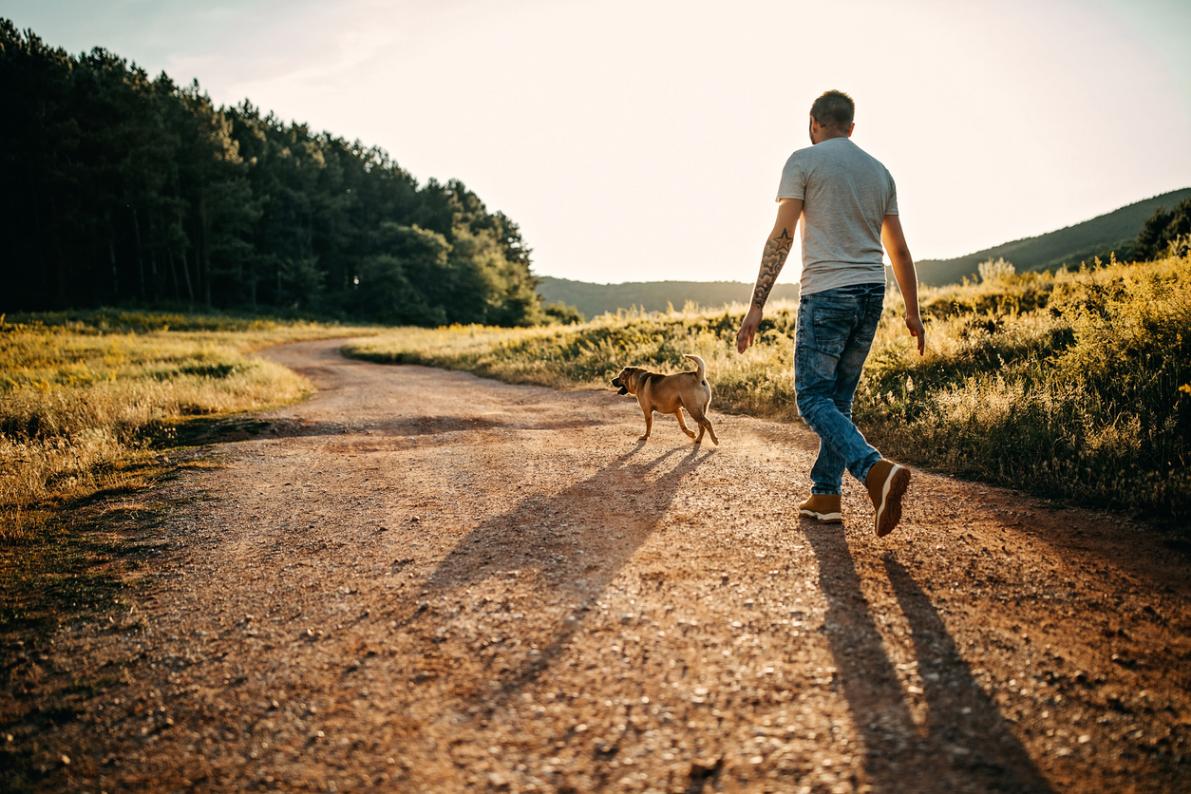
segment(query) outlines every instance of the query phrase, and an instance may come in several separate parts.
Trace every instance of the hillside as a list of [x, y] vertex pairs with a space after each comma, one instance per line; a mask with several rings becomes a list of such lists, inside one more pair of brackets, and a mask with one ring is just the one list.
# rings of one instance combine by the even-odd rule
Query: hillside
[[1106, 258], [1109, 252], [1115, 251], [1119, 258], [1129, 258], [1131, 247], [1146, 220], [1160, 207], [1170, 208], [1191, 195], [1191, 188], [1183, 188], [1131, 204], [1113, 211], [1055, 231], [1013, 241], [955, 258], [939, 260], [922, 260], [916, 263], [919, 279], [923, 284], [938, 285], [957, 283], [965, 276], [975, 276], [978, 263], [988, 259], [1003, 258], [1015, 264], [1018, 271], [1043, 270], [1066, 264], [1077, 264], [1098, 255]]
[[[630, 282], [615, 284], [602, 284], [542, 276], [537, 291], [546, 302], [561, 302], [577, 307], [588, 319], [603, 313], [639, 306], [649, 311], [665, 310], [668, 304], [681, 309], [688, 300], [704, 307], [715, 307], [733, 303], [743, 303], [749, 301], [753, 285], [735, 281], [713, 281], [707, 282], [683, 281]], [[771, 294], [771, 300], [797, 299], [798, 295], [798, 284], [777, 284]]]

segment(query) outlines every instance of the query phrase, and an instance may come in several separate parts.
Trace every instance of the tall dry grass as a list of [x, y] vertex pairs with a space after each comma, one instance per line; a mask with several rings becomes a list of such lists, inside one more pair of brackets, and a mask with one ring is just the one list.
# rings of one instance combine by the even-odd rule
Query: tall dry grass
[[216, 415], [258, 409], [295, 400], [306, 394], [310, 385], [295, 373], [251, 353], [273, 343], [363, 331], [310, 323], [292, 323], [221, 317], [102, 311], [73, 315], [44, 314], [8, 320], [0, 316], [0, 515], [0, 537], [15, 537], [40, 510], [59, 502], [135, 481], [143, 474], [153, 443], [167, 437], [175, 424], [187, 417]]
[[[1007, 266], [989, 270], [983, 282], [924, 291], [921, 302], [928, 327], [928, 355], [918, 358], [905, 331], [899, 296], [891, 295], [858, 392], [855, 413], [858, 424], [887, 454], [935, 469], [1089, 503], [1166, 516], [1187, 516], [1191, 510], [1191, 257], [1183, 255], [1149, 263], [1097, 263], [1071, 272], [1014, 274]], [[556, 386], [602, 386], [624, 364], [638, 364], [663, 370], [684, 367], [682, 353], [698, 353], [708, 361], [719, 409], [785, 419], [795, 419], [792, 363], [796, 305], [770, 307], [757, 345], [742, 357], [732, 346], [744, 306], [705, 312], [689, 307], [680, 312], [606, 315], [583, 325], [510, 330], [475, 327], [395, 330], [348, 346], [348, 354], [375, 361], [420, 363], [464, 369], [505, 380]]]

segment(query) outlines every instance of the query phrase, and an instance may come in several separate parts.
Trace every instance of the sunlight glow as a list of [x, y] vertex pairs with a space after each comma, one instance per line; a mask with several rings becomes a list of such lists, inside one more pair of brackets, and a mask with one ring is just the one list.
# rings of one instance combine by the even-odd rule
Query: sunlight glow
[[[1191, 26], [1191, 5], [1174, 2], [839, 3], [758, 2], [733, 6], [682, 3], [458, 2], [221, 3], [196, 5], [173, 3], [2, 2], [0, 14], [75, 52], [98, 44], [184, 82], [196, 77], [217, 102], [234, 103], [245, 97], [281, 116], [386, 149], [419, 179], [456, 177], [521, 225], [539, 273], [596, 281], [752, 278], [773, 214], [773, 192], [788, 152], [806, 145], [806, 112], [817, 93], [832, 87], [850, 92], [857, 102], [856, 142], [886, 163], [897, 180], [903, 223], [916, 258], [954, 256], [1018, 237], [1045, 232], [1191, 182], [1191, 57], [1181, 38]], [[782, 281], [797, 279], [797, 248]]]

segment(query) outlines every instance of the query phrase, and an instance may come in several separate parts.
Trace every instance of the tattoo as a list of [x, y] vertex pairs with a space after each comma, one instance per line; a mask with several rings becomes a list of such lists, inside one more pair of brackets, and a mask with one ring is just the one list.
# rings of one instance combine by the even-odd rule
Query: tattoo
[[792, 238], [786, 229], [782, 229], [779, 236], [768, 240], [764, 249], [760, 269], [752, 299], [752, 305], [759, 309], [763, 309], [772, 288], [786, 260], [792, 245]]

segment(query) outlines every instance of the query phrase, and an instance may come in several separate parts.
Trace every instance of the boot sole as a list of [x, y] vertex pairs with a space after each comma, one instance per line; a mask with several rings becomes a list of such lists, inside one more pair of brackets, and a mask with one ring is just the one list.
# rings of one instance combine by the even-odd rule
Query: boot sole
[[875, 522], [875, 529], [877, 537], [884, 537], [891, 533], [901, 520], [902, 508], [902, 499], [908, 487], [910, 479], [910, 471], [902, 466], [895, 464], [883, 484], [881, 504], [876, 513]]
[[803, 516], [813, 518], [823, 523], [842, 523], [843, 518], [841, 513], [819, 513], [806, 509], [801, 509], [799, 513]]

